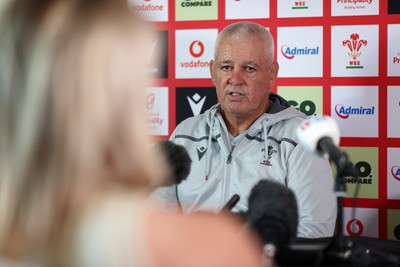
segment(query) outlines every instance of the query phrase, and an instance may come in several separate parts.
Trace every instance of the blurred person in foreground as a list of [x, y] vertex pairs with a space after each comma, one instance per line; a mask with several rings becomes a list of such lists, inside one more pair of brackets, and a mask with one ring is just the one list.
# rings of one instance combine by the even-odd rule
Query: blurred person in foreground
[[239, 22], [228, 25], [220, 32], [216, 41], [214, 59], [210, 63], [210, 71], [219, 102], [204, 113], [187, 119], [178, 125], [169, 140], [186, 148], [192, 159], [191, 171], [187, 179], [177, 185], [160, 188], [152, 196], [170, 209], [182, 209], [185, 214], [200, 210], [219, 212], [233, 195], [238, 194], [241, 198], [232, 211], [245, 213], [248, 209], [248, 200], [251, 189], [262, 179], [271, 179], [285, 185], [295, 193], [299, 212], [299, 220], [297, 236], [303, 238], [316, 238], [333, 236], [336, 218], [336, 201], [333, 185], [333, 174], [328, 160], [318, 158], [305, 151], [298, 141], [296, 130], [300, 123], [307, 118], [304, 114], [290, 106], [287, 101], [280, 96], [270, 91], [277, 77], [279, 66], [274, 60], [274, 41], [272, 35], [264, 26], [250, 22]]
[[153, 33], [149, 27], [128, 10], [126, 1], [102, 0], [14, 0], [3, 4], [0, 17], [0, 253], [3, 264], [12, 266], [14, 262], [31, 266], [106, 267], [119, 266], [157, 267], [218, 266], [260, 266], [260, 246], [250, 233], [229, 218], [201, 212], [188, 217], [157, 210], [154, 205], [145, 201], [149, 192], [168, 178], [169, 169], [165, 160], [147, 145], [153, 141], [146, 135], [143, 110], [145, 89], [147, 85], [146, 61]]

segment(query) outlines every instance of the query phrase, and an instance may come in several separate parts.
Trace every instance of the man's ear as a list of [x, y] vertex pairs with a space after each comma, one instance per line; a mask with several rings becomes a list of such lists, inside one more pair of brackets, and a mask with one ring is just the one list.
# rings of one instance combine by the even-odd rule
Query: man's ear
[[214, 80], [214, 73], [215, 75], [214, 70], [214, 62], [215, 64], [214, 60], [210, 60], [210, 69], [209, 67], [210, 73], [212, 80]]
[[269, 88], [273, 88], [272, 87], [275, 83], [278, 73], [279, 69], [279, 66], [278, 62], [273, 62], [271, 66], [271, 71], [269, 83]]

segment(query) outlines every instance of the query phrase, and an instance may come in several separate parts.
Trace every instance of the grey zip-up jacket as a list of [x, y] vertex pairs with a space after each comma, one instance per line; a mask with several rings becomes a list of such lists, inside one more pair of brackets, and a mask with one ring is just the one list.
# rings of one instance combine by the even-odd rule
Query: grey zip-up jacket
[[296, 134], [296, 128], [307, 117], [302, 113], [288, 105], [286, 100], [272, 92], [269, 98], [272, 103], [268, 112], [259, 117], [250, 127], [246, 133], [235, 138], [233, 143], [220, 113], [220, 105], [216, 104], [204, 113], [187, 119], [178, 125], [171, 136], [170, 140], [185, 147], [192, 159], [191, 171], [186, 180], [176, 186], [163, 187], [156, 190], [153, 195], [167, 207], [177, 208], [181, 206], [184, 212], [188, 213], [200, 210], [217, 212], [221, 210], [231, 197], [235, 194], [239, 194], [240, 200], [232, 211], [247, 211], [248, 197], [253, 186], [262, 179], [272, 179], [284, 184], [294, 191], [299, 209], [298, 237], [313, 238], [333, 236], [336, 217], [337, 204], [334, 189], [333, 173], [328, 160], [317, 157], [305, 151], [298, 141]]

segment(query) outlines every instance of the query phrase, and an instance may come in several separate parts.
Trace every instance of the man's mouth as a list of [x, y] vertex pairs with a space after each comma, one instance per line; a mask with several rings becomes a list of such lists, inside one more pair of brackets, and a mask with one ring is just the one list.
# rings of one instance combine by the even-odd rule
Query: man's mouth
[[230, 92], [229, 95], [234, 96], [242, 96], [243, 94], [236, 92]]

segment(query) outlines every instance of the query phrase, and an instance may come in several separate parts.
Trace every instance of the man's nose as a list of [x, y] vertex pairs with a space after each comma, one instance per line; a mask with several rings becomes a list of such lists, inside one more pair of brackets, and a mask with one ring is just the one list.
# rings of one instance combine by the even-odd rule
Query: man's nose
[[229, 84], [234, 85], [241, 85], [243, 83], [243, 79], [241, 70], [238, 68], [234, 68], [231, 73], [231, 75], [229, 80]]

